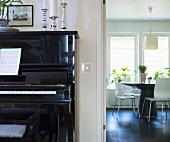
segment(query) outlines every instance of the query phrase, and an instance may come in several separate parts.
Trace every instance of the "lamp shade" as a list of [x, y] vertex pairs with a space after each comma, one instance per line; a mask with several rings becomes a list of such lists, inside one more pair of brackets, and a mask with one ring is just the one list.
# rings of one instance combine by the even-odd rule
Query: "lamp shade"
[[158, 38], [154, 36], [148, 36], [146, 39], [145, 51], [146, 50], [154, 50], [158, 49]]

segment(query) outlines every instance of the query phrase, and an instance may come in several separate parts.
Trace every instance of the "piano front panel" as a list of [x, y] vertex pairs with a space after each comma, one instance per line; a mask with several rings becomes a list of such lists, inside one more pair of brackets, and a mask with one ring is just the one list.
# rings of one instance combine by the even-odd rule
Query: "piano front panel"
[[28, 84], [40, 84], [43, 85], [41, 84], [45, 85], [58, 84], [67, 84], [67, 78], [68, 80], [67, 71], [52, 71], [50, 72], [23, 72], [22, 75], [26, 76], [26, 78], [24, 82], [26, 82]]

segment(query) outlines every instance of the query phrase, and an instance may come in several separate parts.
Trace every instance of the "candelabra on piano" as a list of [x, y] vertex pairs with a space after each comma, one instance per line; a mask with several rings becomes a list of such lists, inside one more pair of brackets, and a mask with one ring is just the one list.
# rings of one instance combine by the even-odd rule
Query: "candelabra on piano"
[[42, 9], [43, 13], [43, 21], [42, 26], [43, 30], [42, 28], [43, 31], [47, 31], [47, 26], [46, 19], [46, 15], [47, 9], [45, 8]]
[[57, 16], [52, 16], [50, 17], [51, 21], [51, 31], [56, 31], [57, 29], [56, 19], [60, 17]]
[[62, 11], [62, 20], [61, 23], [62, 21], [61, 28], [61, 29], [65, 30], [66, 28], [66, 7], [67, 3], [63, 2], [61, 5], [63, 6]]

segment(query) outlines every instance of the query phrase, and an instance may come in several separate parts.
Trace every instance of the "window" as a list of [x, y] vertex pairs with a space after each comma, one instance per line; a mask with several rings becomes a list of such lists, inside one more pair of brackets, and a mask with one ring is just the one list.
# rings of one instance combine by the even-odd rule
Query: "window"
[[156, 50], [145, 50], [144, 53], [144, 65], [148, 66], [147, 67], [148, 74], [147, 76], [153, 77], [153, 73], [154, 74], [156, 70], [165, 70], [163, 69], [169, 67], [169, 53], [168, 55], [169, 51], [168, 49], [169, 43], [169, 38], [167, 37], [158, 37], [158, 49]]
[[[110, 75], [112, 71], [114, 69], [119, 72], [122, 67], [128, 67], [132, 72], [132, 74], [134, 74], [135, 66], [135, 41], [136, 37], [134, 35], [132, 36], [109, 36], [109, 51], [110, 49], [109, 56], [110, 70], [109, 68]], [[110, 79], [111, 80], [113, 80], [113, 76], [111, 76]], [[134, 79], [134, 77], [131, 78]]]
[[[107, 55], [108, 65], [107, 71], [108, 75], [108, 77], [107, 84], [108, 82], [108, 86], [113, 79], [113, 76], [109, 76], [114, 68], [118, 73], [122, 67], [127, 67], [131, 70], [133, 75], [131, 76], [132, 81], [138, 81], [139, 79], [139, 74], [138, 65], [146, 65], [147, 67], [147, 77], [153, 77], [156, 71], [161, 70], [167, 72], [163, 69], [168, 68], [169, 68], [170, 64], [169, 53], [170, 55], [169, 46], [169, 37], [168, 35], [164, 35], [158, 36], [158, 50], [149, 50], [137, 49], [139, 48], [137, 42], [138, 36], [134, 34], [128, 35], [117, 34], [115, 35], [109, 35], [108, 38], [108, 44], [109, 50], [107, 51], [108, 57]], [[142, 47], [142, 42], [140, 42], [140, 47]], [[111, 85], [111, 88], [114, 88], [114, 85]], [[146, 36], [143, 37], [146, 38]]]

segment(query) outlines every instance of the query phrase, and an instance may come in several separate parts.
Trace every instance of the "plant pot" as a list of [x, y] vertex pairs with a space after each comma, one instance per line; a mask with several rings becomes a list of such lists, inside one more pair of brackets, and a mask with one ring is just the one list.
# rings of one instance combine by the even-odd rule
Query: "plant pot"
[[147, 80], [148, 80], [148, 84], [150, 84], [152, 79], [152, 77], [148, 77]]
[[140, 80], [141, 78], [140, 82], [144, 84], [145, 84], [146, 78], [146, 73], [140, 73]]
[[0, 19], [0, 27], [8, 27], [9, 25], [10, 20], [6, 19]]

